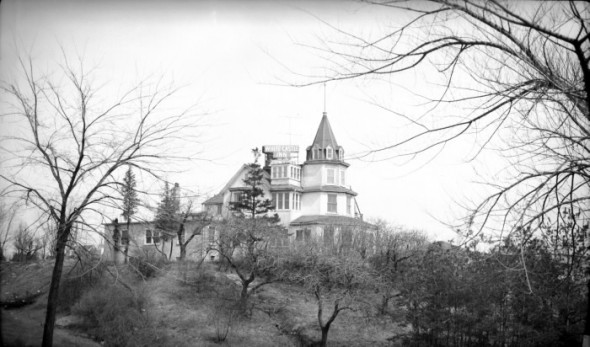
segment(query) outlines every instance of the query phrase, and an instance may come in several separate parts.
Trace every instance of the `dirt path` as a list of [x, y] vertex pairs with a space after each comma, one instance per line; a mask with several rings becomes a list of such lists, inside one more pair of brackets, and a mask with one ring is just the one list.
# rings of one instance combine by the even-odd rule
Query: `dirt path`
[[[8, 310], [0, 309], [1, 332], [1, 346], [40, 346], [42, 341], [43, 327], [47, 297], [47, 293], [36, 299], [35, 303], [21, 308]], [[26, 292], [34, 293], [38, 291], [46, 292], [50, 280], [53, 261], [48, 260], [29, 263], [1, 263], [1, 288], [0, 299], [7, 300], [14, 294], [22, 294]], [[54, 345], [68, 347], [73, 346], [92, 347], [101, 345], [86, 337], [78, 336], [76, 332], [66, 329], [56, 327], [54, 331]], [[71, 266], [72, 262], [68, 260], [65, 265], [66, 270]]]
[[[1, 309], [2, 346], [40, 346], [42, 341], [43, 325], [45, 310], [39, 305], [33, 305], [37, 307], [26, 307], [18, 309], [7, 310]], [[54, 334], [54, 346], [73, 347], [77, 346], [84, 347], [97, 347], [102, 345], [86, 337], [78, 336], [76, 332], [61, 328], [56, 327]]]

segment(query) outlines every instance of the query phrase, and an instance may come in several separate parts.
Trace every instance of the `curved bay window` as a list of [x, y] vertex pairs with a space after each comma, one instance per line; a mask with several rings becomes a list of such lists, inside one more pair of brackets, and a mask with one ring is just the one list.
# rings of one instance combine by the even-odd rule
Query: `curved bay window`
[[271, 168], [271, 179], [279, 179], [288, 178], [293, 179], [299, 181], [301, 178], [301, 167], [294, 165], [290, 165], [273, 165]]

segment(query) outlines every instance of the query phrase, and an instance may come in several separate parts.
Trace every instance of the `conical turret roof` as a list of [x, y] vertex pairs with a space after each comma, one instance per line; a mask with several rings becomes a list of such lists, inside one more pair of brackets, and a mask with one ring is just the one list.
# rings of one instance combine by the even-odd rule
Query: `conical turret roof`
[[312, 144], [312, 148], [315, 145], [320, 148], [327, 148], [329, 144], [334, 150], [339, 147], [336, 140], [330, 125], [326, 112], [324, 112], [323, 116]]

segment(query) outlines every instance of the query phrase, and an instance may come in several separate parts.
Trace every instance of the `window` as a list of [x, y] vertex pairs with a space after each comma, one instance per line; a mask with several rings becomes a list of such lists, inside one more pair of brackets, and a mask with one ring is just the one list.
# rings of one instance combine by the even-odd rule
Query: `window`
[[233, 192], [232, 195], [231, 201], [237, 203], [241, 202], [242, 201], [244, 197], [243, 194], [245, 193], [237, 191], [239, 192]]
[[287, 210], [291, 208], [295, 209], [295, 197], [291, 198], [290, 199], [290, 194], [289, 192], [286, 192], [282, 193], [273, 193], [273, 200], [275, 203], [275, 209], [278, 210]]
[[146, 231], [145, 244], [147, 245], [152, 244], [156, 244], [160, 242], [159, 232], [147, 229]]
[[327, 169], [327, 184], [335, 184], [335, 170], [333, 169]]
[[343, 160], [343, 149], [339, 149], [341, 150], [338, 150], [338, 155], [340, 160]]
[[352, 198], [349, 196], [347, 196], [347, 214], [349, 214], [350, 216], [352, 208], [351, 207], [352, 203], [351, 205]]
[[296, 230], [296, 241], [309, 241], [311, 237], [311, 230], [306, 228], [307, 229], [304, 229]]
[[222, 206], [223, 205], [219, 204], [215, 206], [217, 206], [217, 215], [221, 215], [222, 213]]
[[329, 160], [333, 158], [333, 149], [331, 147], [327, 147], [326, 152], [327, 150], [327, 159], [329, 159]]
[[327, 211], [333, 213], [337, 213], [337, 194], [328, 194], [328, 198]]
[[340, 185], [345, 186], [346, 182], [345, 184], [345, 171], [343, 170], [341, 171], [340, 172]]
[[296, 166], [291, 166], [290, 169], [290, 175], [289, 177], [296, 180], [300, 180], [301, 170], [301, 168]]

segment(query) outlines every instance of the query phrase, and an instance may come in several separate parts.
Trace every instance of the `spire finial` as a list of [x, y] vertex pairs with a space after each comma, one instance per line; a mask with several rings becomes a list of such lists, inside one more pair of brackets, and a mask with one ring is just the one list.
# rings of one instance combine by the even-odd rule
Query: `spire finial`
[[327, 115], [326, 104], [326, 82], [323, 83], [324, 89], [324, 107], [323, 114], [324, 116]]

